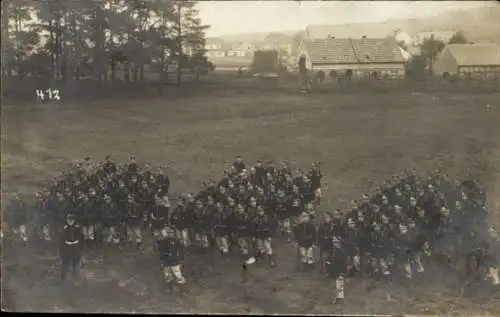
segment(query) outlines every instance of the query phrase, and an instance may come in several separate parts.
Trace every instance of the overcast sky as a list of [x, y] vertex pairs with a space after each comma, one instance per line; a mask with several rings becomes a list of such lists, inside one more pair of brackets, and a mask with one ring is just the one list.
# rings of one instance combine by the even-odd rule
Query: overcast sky
[[397, 18], [414, 18], [430, 16], [449, 10], [462, 9], [491, 5], [491, 2], [473, 1], [427, 1], [423, 2], [415, 1], [299, 1], [200, 1], [197, 7], [200, 12], [200, 17], [205, 24], [211, 25], [211, 29], [207, 31], [207, 36], [216, 36], [239, 33], [263, 32], [297, 30], [303, 29], [309, 24], [337, 24], [357, 22], [377, 22]]

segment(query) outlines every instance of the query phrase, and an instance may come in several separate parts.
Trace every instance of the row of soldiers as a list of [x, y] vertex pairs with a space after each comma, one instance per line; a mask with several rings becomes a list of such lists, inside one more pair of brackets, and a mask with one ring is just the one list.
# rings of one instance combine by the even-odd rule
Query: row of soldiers
[[133, 156], [127, 164], [120, 165], [112, 161], [109, 155], [102, 164], [93, 164], [90, 158], [86, 158], [83, 163], [79, 163], [68, 173], [54, 180], [47, 190], [36, 193], [34, 204], [30, 205], [23, 200], [20, 195], [15, 194], [6, 210], [5, 220], [21, 240], [28, 241], [31, 236], [47, 241], [51, 241], [59, 235], [67, 214], [72, 214], [78, 224], [82, 226], [84, 236], [83, 245], [93, 248], [99, 241], [113, 243], [122, 246], [123, 238], [127, 237], [135, 241], [137, 247], [142, 248], [143, 235], [142, 231], [146, 224], [154, 223], [158, 214], [162, 214], [168, 203], [167, 195], [170, 185], [170, 180], [161, 166], [155, 174], [152, 169], [150, 163], [140, 168]]
[[[169, 225], [176, 229], [180, 244], [188, 247], [191, 243], [190, 237], [195, 237], [195, 242], [202, 250], [214, 245], [224, 258], [232, 246], [247, 258], [246, 264], [253, 264], [257, 258], [267, 257], [271, 266], [275, 265], [272, 238], [278, 233], [296, 242], [301, 271], [314, 265], [318, 254], [322, 270], [336, 279], [339, 300], [343, 300], [343, 283], [345, 276], [364, 275], [385, 277], [401, 272], [410, 280], [415, 272], [425, 271], [420, 258], [424, 254], [430, 255], [432, 248], [450, 264], [454, 259], [455, 251], [462, 249], [462, 254], [473, 257], [477, 267], [484, 256], [489, 256], [489, 277], [498, 285], [498, 275], [494, 258], [483, 249], [483, 242], [489, 243], [490, 236], [480, 237], [483, 232], [489, 232], [486, 211], [478, 201], [478, 193], [465, 192], [460, 184], [453, 184], [442, 174], [438, 173], [424, 180], [418, 178], [413, 170], [380, 186], [372, 197], [364, 194], [360, 202], [353, 201], [351, 210], [343, 214], [339, 209], [326, 213], [318, 227], [315, 223], [315, 207], [320, 204], [321, 190], [321, 173], [316, 163], [308, 175], [298, 171], [294, 177], [286, 163], [277, 168], [259, 163], [247, 170], [241, 158], [237, 158], [231, 169], [217, 185], [209, 181], [200, 193], [194, 197], [188, 195], [173, 212]], [[179, 214], [190, 221], [177, 222]]]
[[[185, 283], [180, 264], [185, 249], [198, 249], [210, 261], [214, 248], [226, 259], [231, 249], [238, 250], [243, 257], [247, 266], [263, 258], [273, 267], [276, 263], [271, 239], [278, 234], [296, 242], [300, 269], [307, 270], [319, 259], [321, 269], [336, 279], [339, 300], [343, 299], [343, 283], [345, 276], [364, 274], [390, 276], [400, 268], [410, 279], [414, 269], [422, 273], [421, 253], [430, 253], [430, 245], [434, 246], [450, 260], [450, 245], [456, 246], [457, 233], [467, 240], [466, 231], [455, 223], [466, 218], [466, 223], [473, 223], [464, 211], [482, 210], [456, 186], [438, 175], [422, 181], [413, 172], [380, 186], [373, 198], [364, 195], [361, 202], [353, 202], [351, 210], [343, 214], [338, 210], [325, 214], [323, 221], [316, 225], [315, 210], [321, 201], [321, 173], [318, 164], [314, 164], [308, 174], [299, 170], [293, 173], [289, 165], [258, 162], [248, 169], [240, 156], [217, 184], [209, 179], [198, 194], [180, 196], [175, 207], [171, 207], [167, 197], [169, 182], [164, 173], [152, 174], [149, 166], [139, 169], [134, 159], [122, 168], [108, 158], [95, 173], [84, 172], [85, 166], [78, 165], [76, 171], [44, 195], [62, 204], [58, 207], [39, 208], [52, 211], [51, 217], [44, 216], [40, 223], [44, 229], [68, 212], [72, 215], [66, 227], [71, 229], [69, 223], [80, 224], [82, 231], [82, 241], [89, 246], [94, 246], [96, 228], [107, 234], [104, 241], [119, 246], [125, 237], [135, 238], [137, 247], [142, 248], [142, 229], [150, 226], [157, 239], [156, 248], [160, 255], [167, 281]], [[50, 235], [42, 235], [50, 240]]]

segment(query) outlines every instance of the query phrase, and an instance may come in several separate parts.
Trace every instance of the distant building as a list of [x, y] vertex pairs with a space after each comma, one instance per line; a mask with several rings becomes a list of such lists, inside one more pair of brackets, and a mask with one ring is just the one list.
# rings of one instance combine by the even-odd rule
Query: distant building
[[417, 46], [423, 43], [424, 39], [433, 37], [436, 40], [443, 41], [444, 43], [448, 43], [449, 41], [456, 32], [454, 31], [435, 31], [437, 32], [431, 31], [433, 32], [421, 32], [417, 33], [413, 40], [413, 45]]
[[228, 46], [228, 45], [224, 40], [216, 38], [207, 38], [206, 40], [205, 49], [207, 50], [206, 54], [208, 58], [219, 58], [227, 56]]
[[358, 38], [354, 39], [348, 38], [307, 39], [303, 40], [299, 48], [299, 58], [303, 55], [306, 59], [306, 67], [316, 75], [321, 71], [327, 76], [348, 76], [354, 79], [358, 79], [378, 77], [386, 77], [393, 78], [404, 77], [405, 73], [405, 59], [399, 46], [394, 38]]
[[448, 44], [439, 54], [433, 66], [434, 73], [440, 76], [453, 75], [457, 75], [464, 79], [475, 79], [500, 78], [500, 48], [498, 44], [492, 43], [478, 43], [474, 44]]
[[242, 42], [242, 43], [235, 44], [227, 53], [227, 56], [232, 57], [246, 57], [253, 56], [253, 54], [255, 50], [255, 48], [253, 44], [247, 43]]

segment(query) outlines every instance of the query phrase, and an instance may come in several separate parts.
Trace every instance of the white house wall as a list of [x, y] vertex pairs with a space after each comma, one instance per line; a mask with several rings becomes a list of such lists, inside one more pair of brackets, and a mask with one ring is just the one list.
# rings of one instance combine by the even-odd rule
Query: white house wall
[[458, 69], [458, 65], [456, 60], [452, 53], [450, 52], [449, 48], [445, 48], [438, 56], [435, 61], [433, 67], [434, 74], [437, 75], [441, 76], [445, 73], [447, 73], [451, 75], [453, 74], [457, 74]]
[[223, 51], [207, 51], [206, 53], [207, 57], [211, 58], [216, 57], [216, 58], [219, 57], [225, 57], [226, 55], [227, 54]]
[[460, 66], [458, 69], [458, 75], [463, 79], [489, 79], [500, 78], [500, 65], [496, 66]]
[[313, 65], [312, 69], [315, 74], [320, 71], [324, 71], [326, 73], [327, 77], [333, 69], [334, 70], [341, 74], [345, 73], [348, 69], [352, 70], [354, 77], [362, 78], [363, 77], [368, 77], [374, 72], [376, 72], [383, 76], [387, 74], [390, 77], [405, 77], [405, 69], [404, 64], [384, 63], [380, 64], [341, 64], [319, 65]]

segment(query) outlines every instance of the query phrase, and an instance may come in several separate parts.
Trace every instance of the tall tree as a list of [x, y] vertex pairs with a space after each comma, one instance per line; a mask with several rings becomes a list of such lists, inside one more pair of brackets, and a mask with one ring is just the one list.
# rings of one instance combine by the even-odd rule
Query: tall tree
[[451, 37], [448, 43], [451, 44], [467, 44], [468, 42], [468, 41], [463, 32], [459, 31], [458, 31]]
[[33, 11], [32, 2], [28, 0], [22, 0], [18, 1], [7, 1], [6, 4], [3, 4], [4, 16], [8, 19], [2, 23], [7, 26], [7, 38], [3, 39], [5, 46], [4, 56], [6, 64], [6, 75], [10, 75], [12, 66], [16, 71], [19, 81], [23, 80], [25, 72], [29, 70], [25, 67], [29, 65], [26, 61], [34, 52], [40, 41], [39, 30], [34, 24], [31, 13]]
[[430, 36], [432, 37], [427, 38], [426, 37], [420, 45], [421, 52], [423, 56], [427, 61], [428, 66], [430, 72], [433, 72], [433, 66], [436, 58], [438, 54], [442, 51], [445, 46], [445, 44], [443, 41], [435, 39], [434, 36]]
[[177, 74], [176, 83], [178, 87], [182, 79], [182, 69], [183, 67], [189, 59], [185, 57], [195, 54], [205, 54], [205, 32], [208, 28], [208, 26], [203, 24], [198, 16], [199, 12], [196, 8], [197, 1], [185, 1], [175, 0], [175, 10], [177, 17], [175, 28], [176, 30], [176, 38], [175, 38], [177, 50]]
[[[99, 81], [107, 82], [109, 69], [111, 72], [111, 79], [115, 80], [117, 65], [124, 65], [124, 81], [144, 82], [145, 66], [152, 65], [159, 71], [161, 80], [166, 76], [169, 65], [176, 61], [178, 66], [178, 83], [182, 78], [181, 68], [206, 64], [205, 51], [205, 31], [207, 27], [199, 19], [195, 1], [167, 0], [71, 0], [7, 0], [2, 2], [2, 16], [3, 20], [2, 55], [2, 75], [10, 75], [15, 68], [21, 79], [25, 69], [36, 68], [36, 74], [44, 74], [46, 69], [49, 78], [69, 84], [83, 75], [90, 75]], [[32, 21], [33, 16], [37, 17]]]

